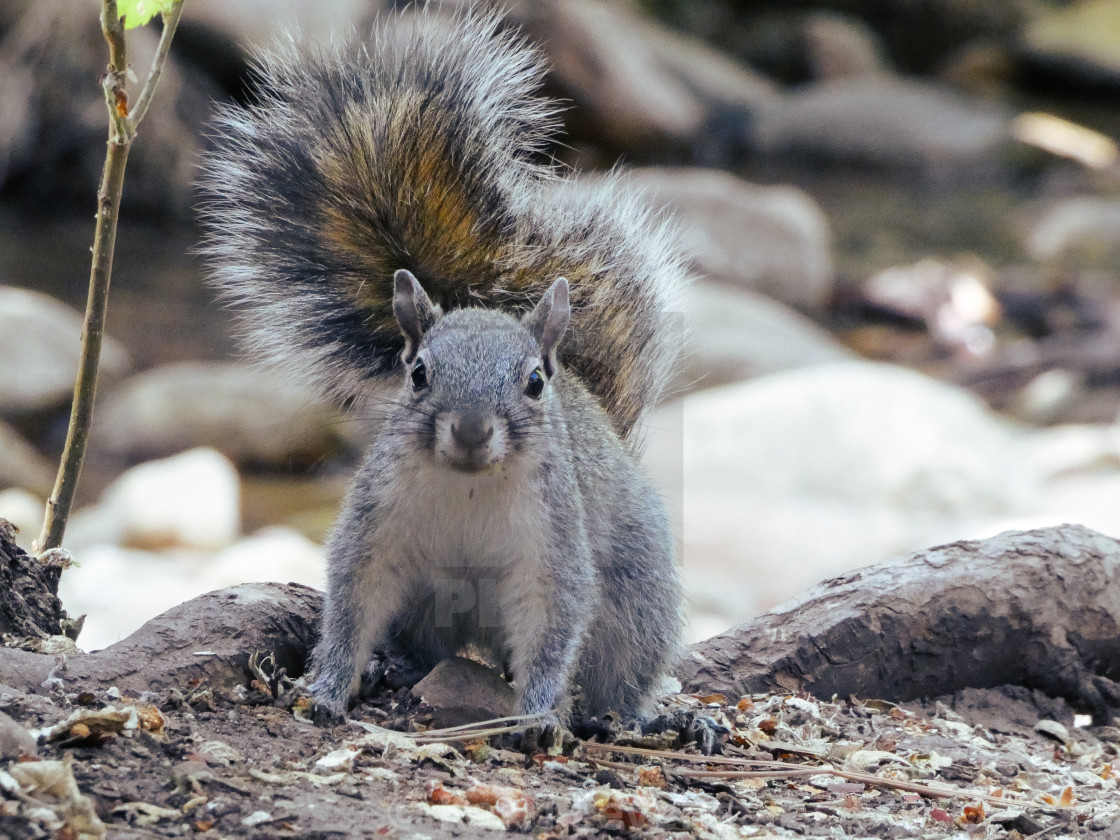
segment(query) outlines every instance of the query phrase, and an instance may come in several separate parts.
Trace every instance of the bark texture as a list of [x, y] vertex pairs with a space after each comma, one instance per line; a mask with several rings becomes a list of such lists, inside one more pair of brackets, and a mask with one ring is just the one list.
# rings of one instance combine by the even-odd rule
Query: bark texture
[[[686, 691], [736, 693], [803, 688], [821, 697], [854, 695], [899, 701], [1009, 684], [1036, 688], [1091, 712], [1102, 723], [1120, 702], [1120, 542], [1080, 526], [1067, 525], [1027, 532], [1009, 532], [990, 539], [941, 546], [830, 580], [768, 614], [692, 647], [678, 672]], [[254, 583], [216, 591], [187, 602], [152, 620], [126, 639], [101, 651], [63, 658], [0, 647], [0, 683], [35, 693], [51, 675], [62, 680], [68, 691], [112, 686], [136, 694], [175, 688], [186, 691], [204, 682], [217, 691], [247, 682], [249, 655], [269, 652], [293, 676], [301, 675], [312, 647], [323, 596], [318, 591], [294, 584]], [[0, 590], [0, 603], [10, 612], [21, 603], [11, 590]]]
[[298, 584], [250, 583], [211, 592], [180, 605], [153, 619], [125, 639], [101, 651], [59, 657], [0, 647], [0, 683], [29, 692], [38, 692], [49, 675], [61, 679], [68, 690], [105, 688], [112, 686], [133, 694], [176, 688], [185, 691], [204, 683], [213, 690], [226, 690], [249, 679], [248, 660], [253, 653], [272, 653], [277, 665], [285, 668], [292, 677], [301, 675], [314, 640], [313, 625], [317, 623], [323, 597], [318, 591]]
[[23, 639], [28, 638], [39, 639], [62, 633], [61, 622], [66, 615], [57, 594], [59, 580], [62, 569], [59, 564], [42, 562], [24, 552], [15, 542], [11, 525], [4, 520], [0, 520], [0, 633]]
[[686, 691], [735, 693], [803, 688], [820, 697], [856, 695], [898, 701], [949, 694], [966, 687], [982, 688], [1010, 684], [1037, 688], [1092, 713], [1099, 724], [1120, 706], [1120, 555], [1120, 542], [1081, 526], [1066, 525], [1024, 532], [1007, 532], [987, 540], [959, 542], [936, 547], [826, 581], [771, 612], [691, 647], [678, 673]]

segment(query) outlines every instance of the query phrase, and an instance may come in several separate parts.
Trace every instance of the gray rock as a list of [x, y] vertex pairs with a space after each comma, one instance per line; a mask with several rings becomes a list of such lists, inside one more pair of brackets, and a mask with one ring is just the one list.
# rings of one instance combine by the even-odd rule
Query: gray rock
[[804, 33], [809, 62], [816, 79], [832, 79], [874, 76], [887, 72], [888, 68], [881, 45], [875, 33], [865, 24], [857, 19], [827, 10], [817, 10], [809, 14], [805, 22]]
[[1080, 267], [1090, 266], [1113, 269], [1120, 268], [1120, 199], [1096, 196], [1076, 196], [1061, 200], [1047, 209], [1029, 231], [1025, 244], [1028, 253], [1037, 260], [1046, 261], [1065, 259], [1075, 259]]
[[727, 173], [714, 170], [651, 168], [635, 170], [630, 176], [635, 184], [645, 190], [653, 202], [673, 212], [680, 221], [685, 246], [693, 254], [693, 268], [704, 277], [762, 293], [793, 306], [812, 309], [822, 306], [832, 290], [833, 276], [830, 229], [826, 217], [811, 197], [795, 187], [753, 185]]
[[692, 148], [711, 139], [714, 124], [734, 113], [739, 119], [777, 96], [772, 85], [751, 70], [698, 41], [675, 34], [619, 5], [595, 0], [562, 0], [546, 3], [520, 3], [513, 7], [511, 19], [539, 44], [548, 58], [552, 81], [562, 96], [575, 102], [577, 108], [569, 117], [569, 128], [617, 150], [628, 150], [647, 154], [651, 150]]
[[238, 363], [185, 362], [148, 370], [129, 379], [100, 399], [90, 442], [96, 453], [133, 462], [162, 457], [197, 447], [213, 447], [239, 463], [285, 466], [294, 461], [307, 464], [336, 451], [339, 445], [334, 411], [320, 402], [312, 391], [275, 372]]
[[503, 717], [513, 714], [515, 694], [511, 686], [493, 669], [471, 660], [460, 657], [453, 657], [442, 661], [413, 688], [413, 692], [438, 710], [438, 726], [445, 726]]
[[51, 464], [29, 444], [10, 426], [0, 420], [0, 490], [13, 487], [31, 491], [41, 496], [48, 495], [53, 485], [54, 471]]
[[0, 711], [0, 759], [15, 759], [23, 755], [35, 755], [37, 751], [37, 744], [30, 732], [4, 712]]
[[[79, 364], [83, 316], [71, 308], [44, 294], [30, 290], [0, 286], [0, 359], [5, 360], [0, 366], [0, 415], [12, 415], [25, 412], [49, 410], [66, 405], [72, 397], [75, 379]], [[127, 353], [121, 345], [108, 337], [103, 338], [98, 382], [103, 385], [124, 373], [129, 365]]]
[[764, 153], [817, 162], [852, 162], [879, 167], [910, 169], [943, 178], [959, 177], [999, 166], [1000, 154], [1011, 139], [1009, 115], [996, 106], [963, 97], [940, 85], [889, 76], [829, 80], [808, 87], [759, 112], [754, 131], [755, 144]]
[[678, 394], [702, 388], [709, 388], [753, 377], [799, 367], [853, 359], [854, 355], [808, 318], [765, 296], [706, 283], [695, 283], [685, 296], [685, 320], [688, 344], [670, 392]]

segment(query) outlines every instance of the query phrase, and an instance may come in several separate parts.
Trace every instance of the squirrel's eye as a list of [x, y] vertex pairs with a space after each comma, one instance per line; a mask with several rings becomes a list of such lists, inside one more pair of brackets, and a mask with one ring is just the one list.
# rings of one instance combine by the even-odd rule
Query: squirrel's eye
[[532, 399], [539, 399], [543, 392], [545, 381], [543, 374], [540, 368], [536, 368], [530, 375], [525, 390], [525, 394]]
[[428, 382], [426, 367], [422, 361], [417, 361], [411, 372], [410, 377], [412, 384], [414, 390], [419, 390], [427, 386]]

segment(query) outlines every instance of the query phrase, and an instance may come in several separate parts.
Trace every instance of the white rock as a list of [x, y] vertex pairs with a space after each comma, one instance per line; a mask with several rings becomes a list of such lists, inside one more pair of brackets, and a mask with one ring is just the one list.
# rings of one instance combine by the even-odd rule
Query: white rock
[[652, 417], [646, 461], [665, 494], [683, 540], [683, 574], [692, 615], [691, 638], [699, 638], [764, 611], [829, 576], [938, 543], [964, 537], [993, 520], [1036, 512], [1045, 498], [1040, 472], [1027, 456], [1021, 437], [967, 393], [904, 369], [869, 362], [839, 362], [783, 372], [696, 394], [660, 408]]
[[325, 569], [323, 548], [293, 529], [281, 526], [272, 526], [261, 530], [219, 552], [206, 561], [201, 572], [211, 589], [253, 581], [270, 581], [295, 582], [321, 589], [325, 588]]
[[709, 388], [777, 371], [853, 358], [852, 354], [807, 317], [762, 294], [706, 283], [696, 283], [685, 293], [685, 314], [687, 345], [678, 373], [670, 389], [671, 393], [680, 394], [700, 388]]
[[175, 558], [109, 545], [88, 547], [74, 553], [77, 564], [64, 571], [59, 582], [59, 595], [70, 615], [87, 615], [78, 644], [84, 650], [101, 649], [124, 638], [148, 620], [197, 594], [202, 594], [191, 572], [192, 561], [181, 556]]
[[748, 488], [753, 495], [808, 497], [937, 514], [1002, 513], [1026, 509], [1038, 499], [1039, 477], [1023, 462], [1024, 448], [1014, 432], [969, 393], [900, 367], [855, 361], [798, 369], [691, 396], [685, 402], [686, 466], [709, 487], [716, 483], [729, 489]]
[[[0, 286], [0, 382], [0, 415], [53, 408], [66, 404], [72, 397], [79, 362], [83, 315], [43, 293], [24, 289]], [[106, 336], [102, 344], [99, 373], [101, 383], [120, 375], [129, 365], [127, 354], [121, 345]]]
[[199, 448], [165, 459], [139, 465], [123, 473], [104, 493], [102, 503], [108, 517], [118, 523], [124, 544], [141, 548], [176, 546], [216, 549], [233, 543], [240, 531], [240, 482], [236, 469], [230, 461], [213, 449]]
[[100, 649], [126, 637], [148, 620], [185, 601], [211, 591], [242, 582], [276, 580], [323, 588], [324, 568], [321, 548], [289, 529], [269, 528], [216, 554], [181, 548], [154, 553], [108, 545], [93, 545], [74, 551], [78, 565], [66, 570], [60, 581], [60, 596], [71, 615], [88, 615], [79, 643], [84, 650]]

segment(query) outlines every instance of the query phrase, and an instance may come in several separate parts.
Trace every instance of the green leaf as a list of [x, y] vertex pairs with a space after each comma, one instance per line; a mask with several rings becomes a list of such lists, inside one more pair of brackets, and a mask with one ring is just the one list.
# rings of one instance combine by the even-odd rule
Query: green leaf
[[130, 29], [145, 25], [158, 14], [169, 12], [175, 0], [118, 0], [118, 10], [124, 19], [124, 25], [126, 29]]

